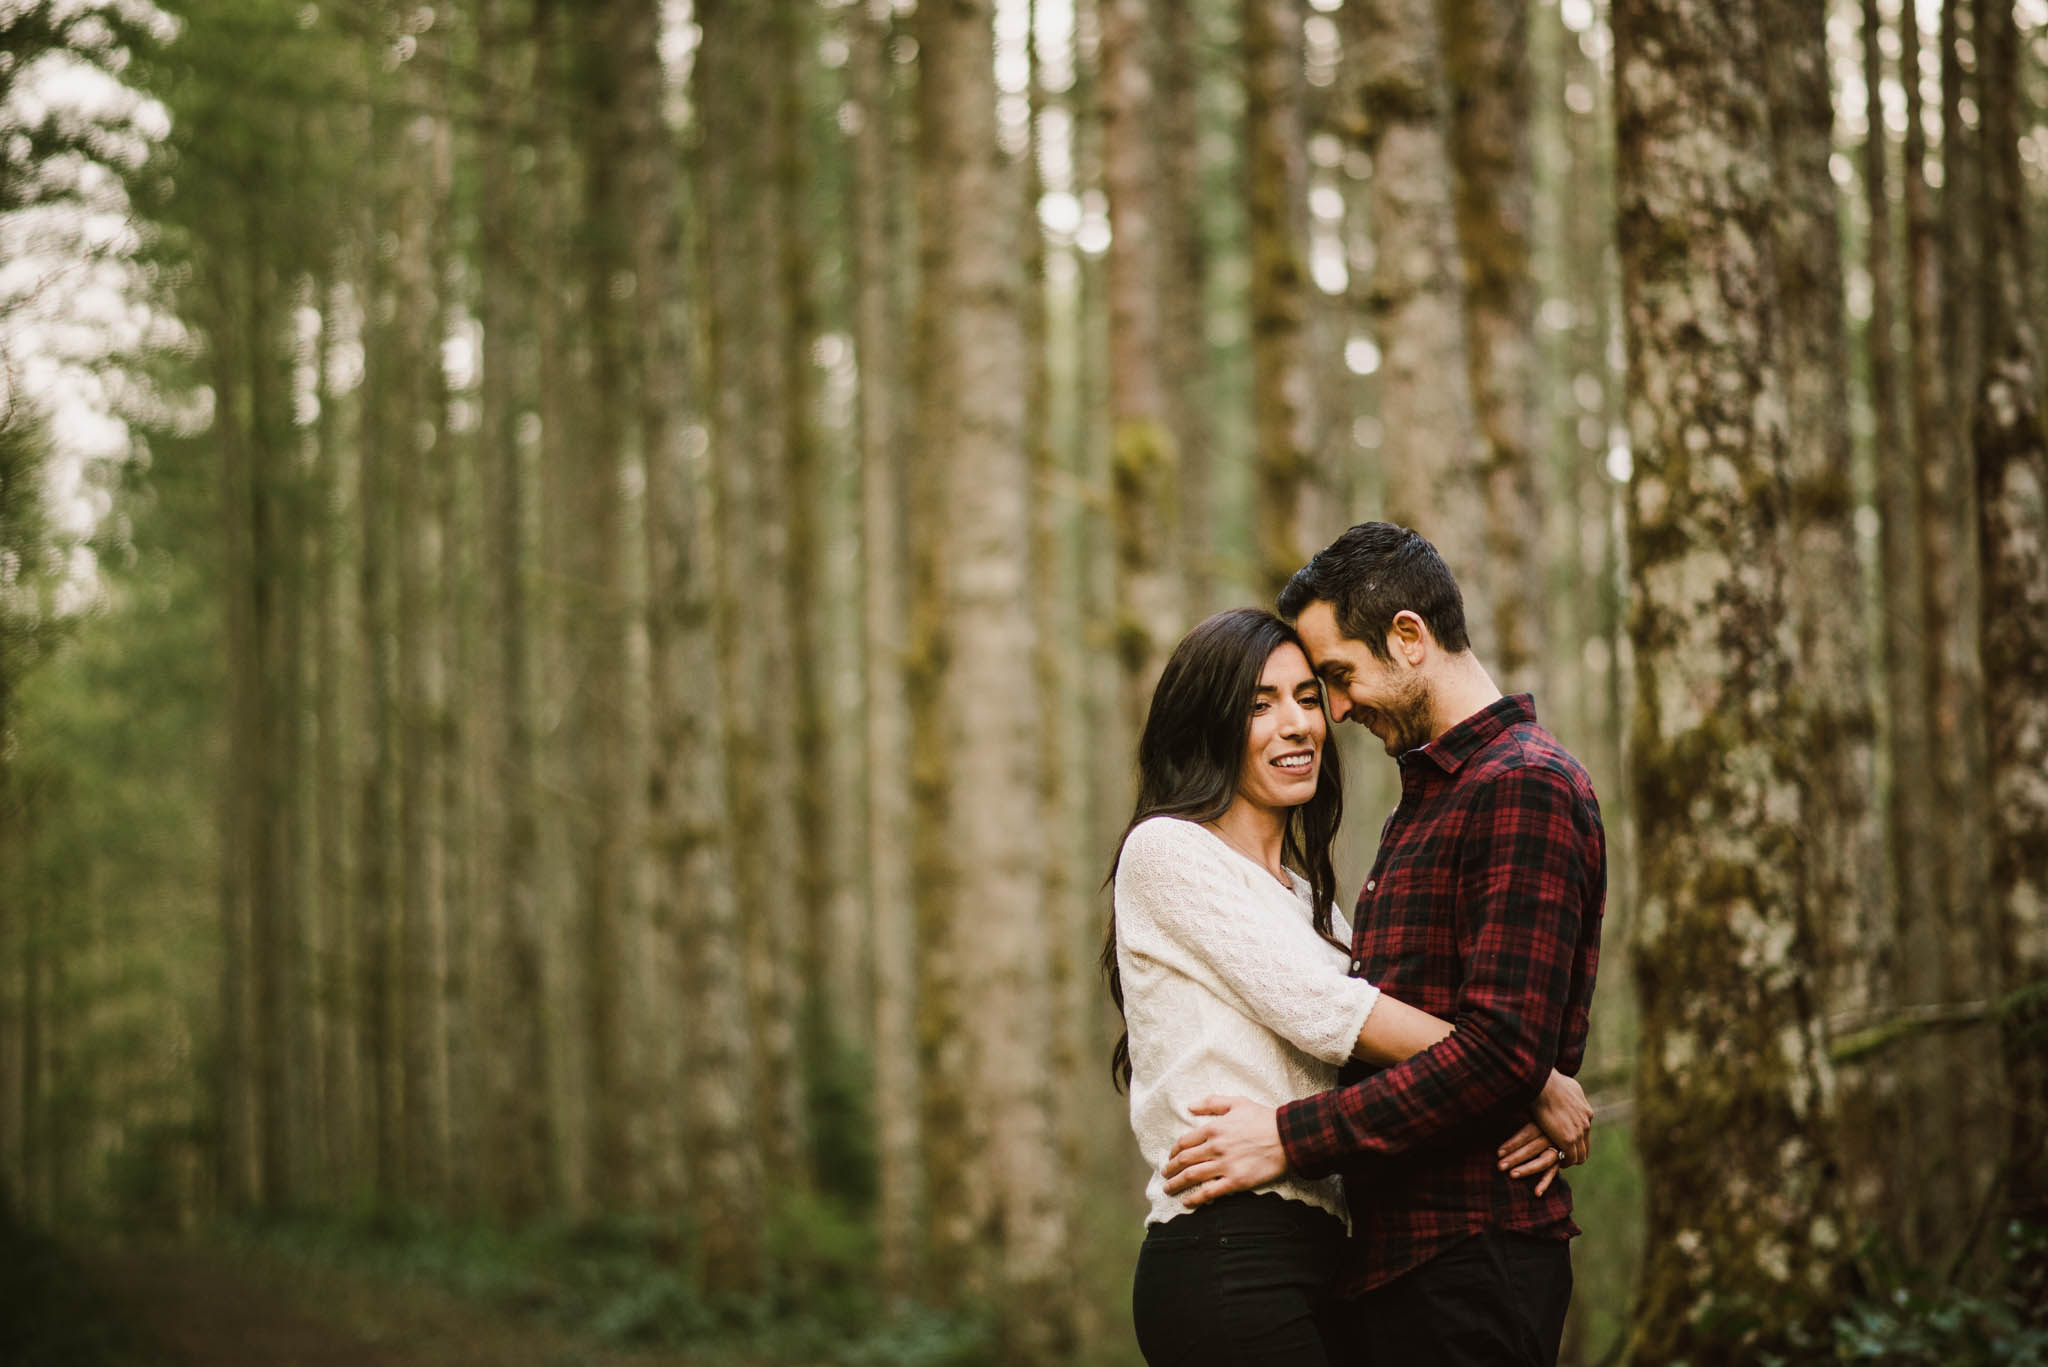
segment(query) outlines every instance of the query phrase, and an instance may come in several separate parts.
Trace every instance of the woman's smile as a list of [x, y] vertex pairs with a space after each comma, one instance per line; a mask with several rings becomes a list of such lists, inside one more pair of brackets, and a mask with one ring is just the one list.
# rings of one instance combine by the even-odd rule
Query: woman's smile
[[1273, 766], [1291, 775], [1302, 776], [1313, 774], [1316, 765], [1317, 755], [1315, 749], [1298, 749], [1278, 756], [1268, 762]]

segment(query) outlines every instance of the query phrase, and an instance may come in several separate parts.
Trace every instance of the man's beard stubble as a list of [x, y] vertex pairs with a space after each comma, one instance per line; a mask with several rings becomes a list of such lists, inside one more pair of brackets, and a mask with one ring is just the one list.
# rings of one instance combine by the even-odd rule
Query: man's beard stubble
[[1380, 720], [1387, 731], [1386, 750], [1390, 756], [1396, 757], [1428, 744], [1432, 738], [1433, 699], [1429, 685], [1418, 679], [1411, 689], [1384, 708], [1376, 709]]

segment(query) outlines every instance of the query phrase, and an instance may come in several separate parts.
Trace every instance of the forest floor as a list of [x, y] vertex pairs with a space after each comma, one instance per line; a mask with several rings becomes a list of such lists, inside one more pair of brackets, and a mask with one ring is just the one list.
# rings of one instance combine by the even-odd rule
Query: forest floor
[[108, 1312], [124, 1323], [123, 1348], [110, 1359], [142, 1367], [652, 1367], [686, 1361], [677, 1355], [633, 1352], [591, 1342], [437, 1289], [402, 1285], [329, 1267], [299, 1266], [263, 1255], [183, 1241], [131, 1241], [75, 1251], [78, 1268], [94, 1285]]

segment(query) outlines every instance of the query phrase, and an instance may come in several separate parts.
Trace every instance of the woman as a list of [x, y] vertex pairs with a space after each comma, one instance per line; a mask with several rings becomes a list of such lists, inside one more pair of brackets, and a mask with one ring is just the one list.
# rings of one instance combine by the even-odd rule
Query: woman
[[[1341, 815], [1341, 781], [1317, 679], [1292, 628], [1259, 609], [1238, 609], [1209, 617], [1176, 647], [1155, 690], [1139, 749], [1140, 792], [1112, 872], [1116, 898], [1103, 965], [1128, 1029], [1113, 1053], [1112, 1073], [1129, 1090], [1132, 1126], [1150, 1169], [1148, 1228], [1133, 1287], [1139, 1345], [1153, 1367], [1264, 1363], [1320, 1367], [1334, 1360], [1334, 1284], [1345, 1230], [1341, 1184], [1288, 1177], [1255, 1191], [1224, 1196], [1193, 1212], [1165, 1191], [1161, 1171], [1175, 1137], [1195, 1123], [1189, 1107], [1210, 1094], [1238, 1094], [1272, 1105], [1332, 1087], [1344, 1059], [1395, 1063], [1443, 1038], [1452, 1027], [1348, 975], [1349, 933], [1335, 915], [1331, 846]], [[1552, 1143], [1583, 1157], [1583, 1093], [1555, 1073], [1536, 1111], [1551, 1131], [1547, 1139], [1528, 1126], [1501, 1148], [1525, 1175], [1547, 1184], [1558, 1159]]]

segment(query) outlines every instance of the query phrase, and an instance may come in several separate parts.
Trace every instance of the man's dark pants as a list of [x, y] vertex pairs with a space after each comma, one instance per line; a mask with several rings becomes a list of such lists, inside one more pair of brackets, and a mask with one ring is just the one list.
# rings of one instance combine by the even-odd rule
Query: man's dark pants
[[1489, 1230], [1465, 1238], [1422, 1265], [1348, 1303], [1350, 1325], [1357, 1336], [1355, 1361], [1370, 1367], [1555, 1367], [1573, 1284], [1568, 1242]]

